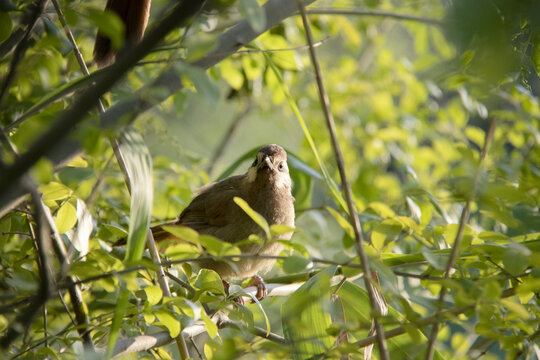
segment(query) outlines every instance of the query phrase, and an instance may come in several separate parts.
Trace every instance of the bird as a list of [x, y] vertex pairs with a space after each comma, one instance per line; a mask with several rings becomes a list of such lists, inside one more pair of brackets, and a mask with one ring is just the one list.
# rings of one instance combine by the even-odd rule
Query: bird
[[[259, 149], [253, 162], [246, 173], [206, 185], [199, 190], [191, 202], [174, 221], [150, 228], [156, 241], [175, 238], [173, 235], [164, 230], [163, 225], [176, 225], [185, 226], [195, 230], [200, 234], [212, 235], [226, 242], [234, 244], [246, 239], [252, 234], [265, 238], [264, 230], [234, 201], [235, 196], [243, 199], [254, 210], [264, 217], [269, 225], [284, 225], [293, 229], [295, 224], [294, 198], [292, 194], [292, 183], [287, 162], [287, 153], [280, 145], [270, 144]], [[242, 254], [250, 254], [255, 256], [236, 261], [234, 267], [223, 261], [207, 260], [197, 262], [198, 266], [216, 271], [227, 285], [227, 280], [241, 279], [251, 277], [257, 289], [257, 298], [262, 299], [266, 294], [266, 288], [262, 279], [258, 274], [269, 270], [276, 261], [271, 258], [259, 258], [255, 255], [265, 255], [278, 256], [284, 246], [279, 240], [290, 240], [294, 231], [278, 235], [271, 240], [258, 243], [253, 242], [238, 244]]]
[[[124, 25], [124, 40], [128, 43], [139, 43], [143, 37], [148, 21], [150, 12], [151, 0], [107, 0], [105, 11], [113, 12], [117, 15]], [[108, 37], [100, 31], [98, 31], [95, 42], [93, 51], [94, 61], [99, 68], [110, 65], [115, 62], [117, 51], [121, 49], [115, 49], [109, 37]]]

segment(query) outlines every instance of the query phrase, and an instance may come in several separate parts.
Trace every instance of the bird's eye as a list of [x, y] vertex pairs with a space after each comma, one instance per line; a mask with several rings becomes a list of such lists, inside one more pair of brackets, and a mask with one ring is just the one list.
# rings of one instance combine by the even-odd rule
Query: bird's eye
[[285, 163], [284, 162], [280, 162], [278, 166], [279, 171], [280, 170], [284, 170], [285, 166]]
[[257, 157], [252, 164], [252, 167], [255, 167], [257, 165], [258, 161]]

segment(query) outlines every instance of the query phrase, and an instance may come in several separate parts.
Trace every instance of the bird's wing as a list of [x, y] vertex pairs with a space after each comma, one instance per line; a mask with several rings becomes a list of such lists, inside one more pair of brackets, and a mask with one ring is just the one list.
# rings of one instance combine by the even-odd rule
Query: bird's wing
[[203, 187], [199, 193], [188, 206], [179, 216], [178, 224], [188, 226], [201, 233], [213, 233], [213, 229], [219, 228], [227, 225], [230, 221], [230, 217], [239, 211], [240, 208], [234, 203], [233, 198], [241, 195], [240, 189], [243, 176], [234, 176], [213, 184]]

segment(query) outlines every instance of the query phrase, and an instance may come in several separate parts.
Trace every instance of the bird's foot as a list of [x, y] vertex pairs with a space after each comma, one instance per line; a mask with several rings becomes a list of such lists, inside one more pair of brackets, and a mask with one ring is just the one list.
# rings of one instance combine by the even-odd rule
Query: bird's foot
[[[222, 281], [226, 295], [229, 296], [230, 294], [229, 295], [230, 284], [226, 281], [222, 279]], [[241, 305], [245, 305], [245, 303], [242, 296], [240, 296], [238, 297], [233, 299], [233, 301]]]
[[268, 293], [266, 286], [262, 278], [258, 275], [253, 275], [252, 277], [253, 285], [257, 287], [257, 289], [256, 298], [260, 301], [269, 294]]

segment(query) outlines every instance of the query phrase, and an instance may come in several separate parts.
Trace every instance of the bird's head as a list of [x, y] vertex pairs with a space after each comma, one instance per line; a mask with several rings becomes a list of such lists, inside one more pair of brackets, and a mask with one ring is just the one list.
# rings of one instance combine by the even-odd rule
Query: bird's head
[[272, 144], [263, 147], [259, 150], [247, 174], [247, 178], [249, 182], [260, 181], [269, 182], [279, 188], [284, 187], [291, 188], [291, 180], [287, 163], [287, 154], [281, 146]]

